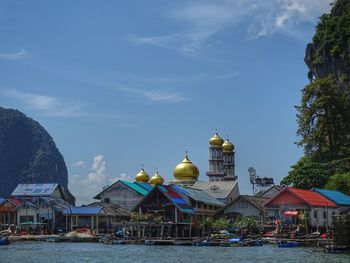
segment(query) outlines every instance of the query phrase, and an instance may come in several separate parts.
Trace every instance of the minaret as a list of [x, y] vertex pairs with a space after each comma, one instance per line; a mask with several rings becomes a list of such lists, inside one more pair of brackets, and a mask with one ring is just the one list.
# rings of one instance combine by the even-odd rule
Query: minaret
[[225, 174], [224, 181], [233, 181], [237, 179], [237, 177], [235, 174], [235, 158], [234, 145], [228, 140], [230, 139], [226, 139], [222, 146], [223, 152], [223, 156], [224, 164], [223, 162]]
[[218, 134], [219, 133], [215, 133], [215, 134], [209, 141], [209, 171], [205, 174], [209, 177], [209, 181], [223, 181], [224, 179], [225, 173], [224, 169], [223, 150], [222, 146], [224, 141], [223, 140]]

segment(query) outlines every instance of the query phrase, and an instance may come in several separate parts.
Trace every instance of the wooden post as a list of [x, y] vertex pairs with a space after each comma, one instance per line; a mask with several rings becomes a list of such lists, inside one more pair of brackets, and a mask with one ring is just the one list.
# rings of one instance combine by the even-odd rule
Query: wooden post
[[78, 229], [79, 225], [79, 215], [76, 215], [76, 226]]
[[91, 231], [95, 230], [94, 229], [94, 224], [93, 215], [91, 215]]
[[177, 208], [175, 205], [175, 222], [177, 225], [178, 221], [178, 216], [177, 212]]
[[190, 226], [189, 233], [189, 237], [192, 237], [192, 227], [193, 217], [191, 214]]
[[98, 235], [99, 231], [98, 219], [98, 215], [96, 215], [96, 226], [97, 232], [96, 232]]
[[66, 226], [65, 231], [67, 234], [68, 228], [68, 216], [66, 213]]
[[70, 218], [70, 223], [71, 227], [70, 225], [71, 228], [71, 232], [73, 229], [73, 216], [71, 213]]
[[161, 227], [161, 239], [163, 239], [164, 225], [162, 222]]

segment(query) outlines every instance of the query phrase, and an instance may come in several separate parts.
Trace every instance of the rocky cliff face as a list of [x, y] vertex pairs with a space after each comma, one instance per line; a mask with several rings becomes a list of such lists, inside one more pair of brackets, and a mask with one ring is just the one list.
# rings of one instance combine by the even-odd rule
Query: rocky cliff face
[[67, 189], [68, 181], [68, 172], [63, 157], [57, 148], [52, 138], [44, 128], [38, 123], [17, 110], [0, 108], [0, 197], [8, 197], [19, 183], [58, 183]]
[[349, 80], [350, 72], [350, 0], [339, 0], [334, 3], [330, 14], [325, 14], [321, 16], [320, 21], [316, 28], [316, 33], [313, 39], [312, 43], [308, 44], [304, 60], [310, 70], [309, 74], [309, 78], [324, 78], [330, 74], [334, 74], [339, 77], [340, 82], [347, 81]]

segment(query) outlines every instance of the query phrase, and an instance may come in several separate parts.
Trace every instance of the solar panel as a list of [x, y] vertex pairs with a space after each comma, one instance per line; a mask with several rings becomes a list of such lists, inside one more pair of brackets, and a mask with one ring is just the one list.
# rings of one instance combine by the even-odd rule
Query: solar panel
[[54, 192], [58, 185], [59, 184], [19, 184], [14, 191], [13, 190], [12, 196], [35, 196], [50, 195]]

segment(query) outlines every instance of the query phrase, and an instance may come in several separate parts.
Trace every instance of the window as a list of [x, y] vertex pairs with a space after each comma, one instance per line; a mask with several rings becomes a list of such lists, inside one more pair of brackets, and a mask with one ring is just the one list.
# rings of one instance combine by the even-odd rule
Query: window
[[110, 198], [104, 198], [104, 202], [106, 203], [110, 203]]
[[247, 208], [248, 206], [248, 202], [244, 200], [241, 200], [239, 203], [239, 208]]
[[323, 218], [326, 219], [327, 218], [327, 214], [326, 211], [323, 211]]
[[314, 210], [314, 218], [317, 218], [317, 210]]
[[209, 209], [212, 210], [213, 209], [211, 204], [210, 206], [209, 204]]
[[207, 209], [207, 205], [205, 203], [203, 206], [204, 209]]

